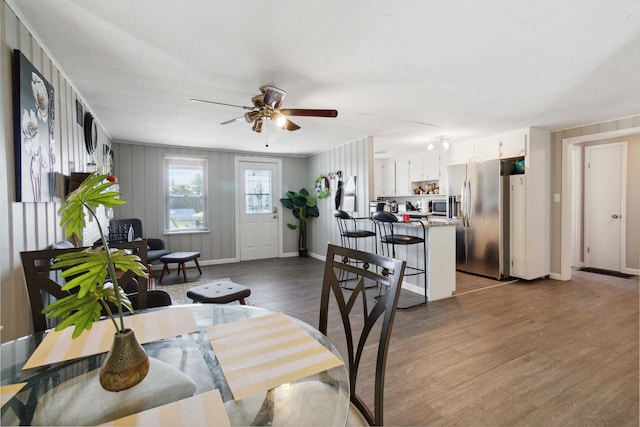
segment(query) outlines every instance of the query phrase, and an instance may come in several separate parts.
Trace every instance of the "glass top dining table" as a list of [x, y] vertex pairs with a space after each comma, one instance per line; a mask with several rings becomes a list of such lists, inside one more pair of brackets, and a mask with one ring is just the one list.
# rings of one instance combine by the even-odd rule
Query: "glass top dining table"
[[[208, 327], [271, 314], [269, 310], [250, 306], [227, 304], [193, 304], [136, 311], [137, 314], [147, 311], [165, 310], [168, 317], [176, 307], [188, 307], [192, 313], [198, 327], [198, 331], [148, 343], [143, 345], [149, 356], [176, 368], [188, 376], [196, 385], [194, 396], [218, 389], [231, 425], [345, 425], [349, 410], [349, 379], [345, 364], [279, 386], [275, 388], [241, 400], [234, 400], [231, 391], [205, 331]], [[3, 405], [0, 425], [31, 425], [39, 402], [45, 393], [55, 391], [57, 386], [99, 368], [106, 353], [24, 370], [22, 368], [47, 332], [27, 336], [1, 344], [1, 386], [20, 383], [27, 383], [17, 394]], [[318, 342], [341, 360], [341, 355], [329, 340], [315, 328], [297, 319], [291, 318]]]

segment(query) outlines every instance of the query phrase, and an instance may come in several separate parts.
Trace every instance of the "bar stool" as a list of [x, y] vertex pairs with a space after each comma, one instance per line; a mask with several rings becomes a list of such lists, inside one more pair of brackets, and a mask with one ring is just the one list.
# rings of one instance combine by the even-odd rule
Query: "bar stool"
[[[374, 237], [376, 236], [375, 227], [374, 231], [357, 228], [357, 221], [365, 219], [369, 221], [369, 218], [354, 218], [346, 212], [341, 210], [335, 210], [334, 215], [338, 224], [341, 241], [341, 246], [353, 249], [358, 250], [358, 240], [363, 238]], [[374, 247], [377, 254], [377, 247], [374, 240]], [[350, 245], [353, 241], [353, 247]]]
[[[374, 225], [373, 230], [374, 231], [358, 228], [358, 221], [363, 220], [369, 221], [371, 218], [354, 218], [348, 213], [342, 210], [334, 210], [334, 216], [337, 220], [342, 247], [358, 250], [358, 240], [371, 237], [375, 238], [373, 243], [375, 252], [377, 253], [377, 245], [375, 240], [376, 234]], [[348, 274], [345, 270], [341, 270], [340, 273], [339, 281], [342, 285], [350, 280]], [[353, 262], [358, 265], [358, 260]], [[346, 289], [351, 289], [344, 286], [342, 287]]]
[[[411, 266], [407, 265], [405, 269], [405, 277], [409, 276], [424, 275], [424, 302], [405, 307], [397, 307], [400, 309], [406, 309], [415, 307], [421, 305], [427, 304], [427, 276], [426, 271], [427, 259], [426, 236], [424, 224], [418, 220], [400, 223], [397, 217], [389, 212], [377, 211], [372, 215], [372, 219], [376, 225], [377, 232], [381, 245], [382, 255], [387, 256], [392, 258], [396, 258], [396, 245], [411, 245], [422, 244], [423, 247], [424, 259], [423, 269], [418, 266]], [[405, 224], [408, 226], [409, 223], [416, 223], [421, 227], [422, 233], [422, 237], [398, 233], [398, 228], [399, 224]]]

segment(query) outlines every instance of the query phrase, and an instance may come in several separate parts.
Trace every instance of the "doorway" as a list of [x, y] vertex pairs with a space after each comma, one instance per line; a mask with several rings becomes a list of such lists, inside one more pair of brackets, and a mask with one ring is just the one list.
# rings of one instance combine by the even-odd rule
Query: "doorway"
[[623, 213], [627, 214], [624, 203], [626, 191], [626, 142], [585, 146], [584, 182], [584, 257], [586, 266], [606, 270], [621, 272], [623, 268], [624, 250], [626, 246]]
[[[574, 254], [574, 247], [575, 237], [572, 233], [575, 229], [573, 226], [576, 220], [576, 213], [573, 194], [575, 190], [575, 180], [581, 178], [576, 175], [576, 171], [572, 159], [571, 152], [575, 146], [593, 141], [600, 141], [612, 138], [616, 138], [640, 134], [640, 126], [616, 130], [565, 138], [562, 139], [562, 188], [560, 230], [560, 273], [551, 273], [551, 278], [559, 280], [571, 280], [571, 275], [572, 263], [575, 259]], [[625, 273], [635, 273], [627, 268]]]
[[242, 261], [280, 257], [281, 247], [281, 220], [279, 210], [279, 197], [281, 185], [281, 163], [280, 159], [236, 157], [235, 163], [236, 177], [236, 198], [237, 202], [236, 211], [236, 239], [238, 251], [237, 258]]

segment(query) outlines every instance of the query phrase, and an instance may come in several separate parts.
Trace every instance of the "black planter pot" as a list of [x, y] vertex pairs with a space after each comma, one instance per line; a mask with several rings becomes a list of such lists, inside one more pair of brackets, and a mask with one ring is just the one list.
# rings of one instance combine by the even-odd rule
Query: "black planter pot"
[[308, 249], [299, 249], [299, 257], [307, 257], [308, 255]]

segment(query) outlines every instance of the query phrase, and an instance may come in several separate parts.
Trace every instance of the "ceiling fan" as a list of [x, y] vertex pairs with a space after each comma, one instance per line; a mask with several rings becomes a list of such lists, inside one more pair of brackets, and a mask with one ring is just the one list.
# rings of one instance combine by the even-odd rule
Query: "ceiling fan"
[[300, 129], [300, 126], [288, 119], [287, 116], [326, 117], [337, 117], [338, 113], [337, 110], [325, 109], [306, 109], [280, 108], [282, 102], [286, 95], [286, 91], [270, 85], [265, 85], [260, 87], [260, 93], [252, 98], [253, 107], [225, 103], [199, 99], [191, 99], [191, 101], [198, 102], [215, 104], [241, 108], [248, 110], [244, 115], [221, 123], [223, 125], [238, 123], [244, 120], [249, 123], [253, 123], [252, 130], [259, 133], [261, 132], [266, 119], [273, 120], [276, 125], [286, 130], [293, 131]]

